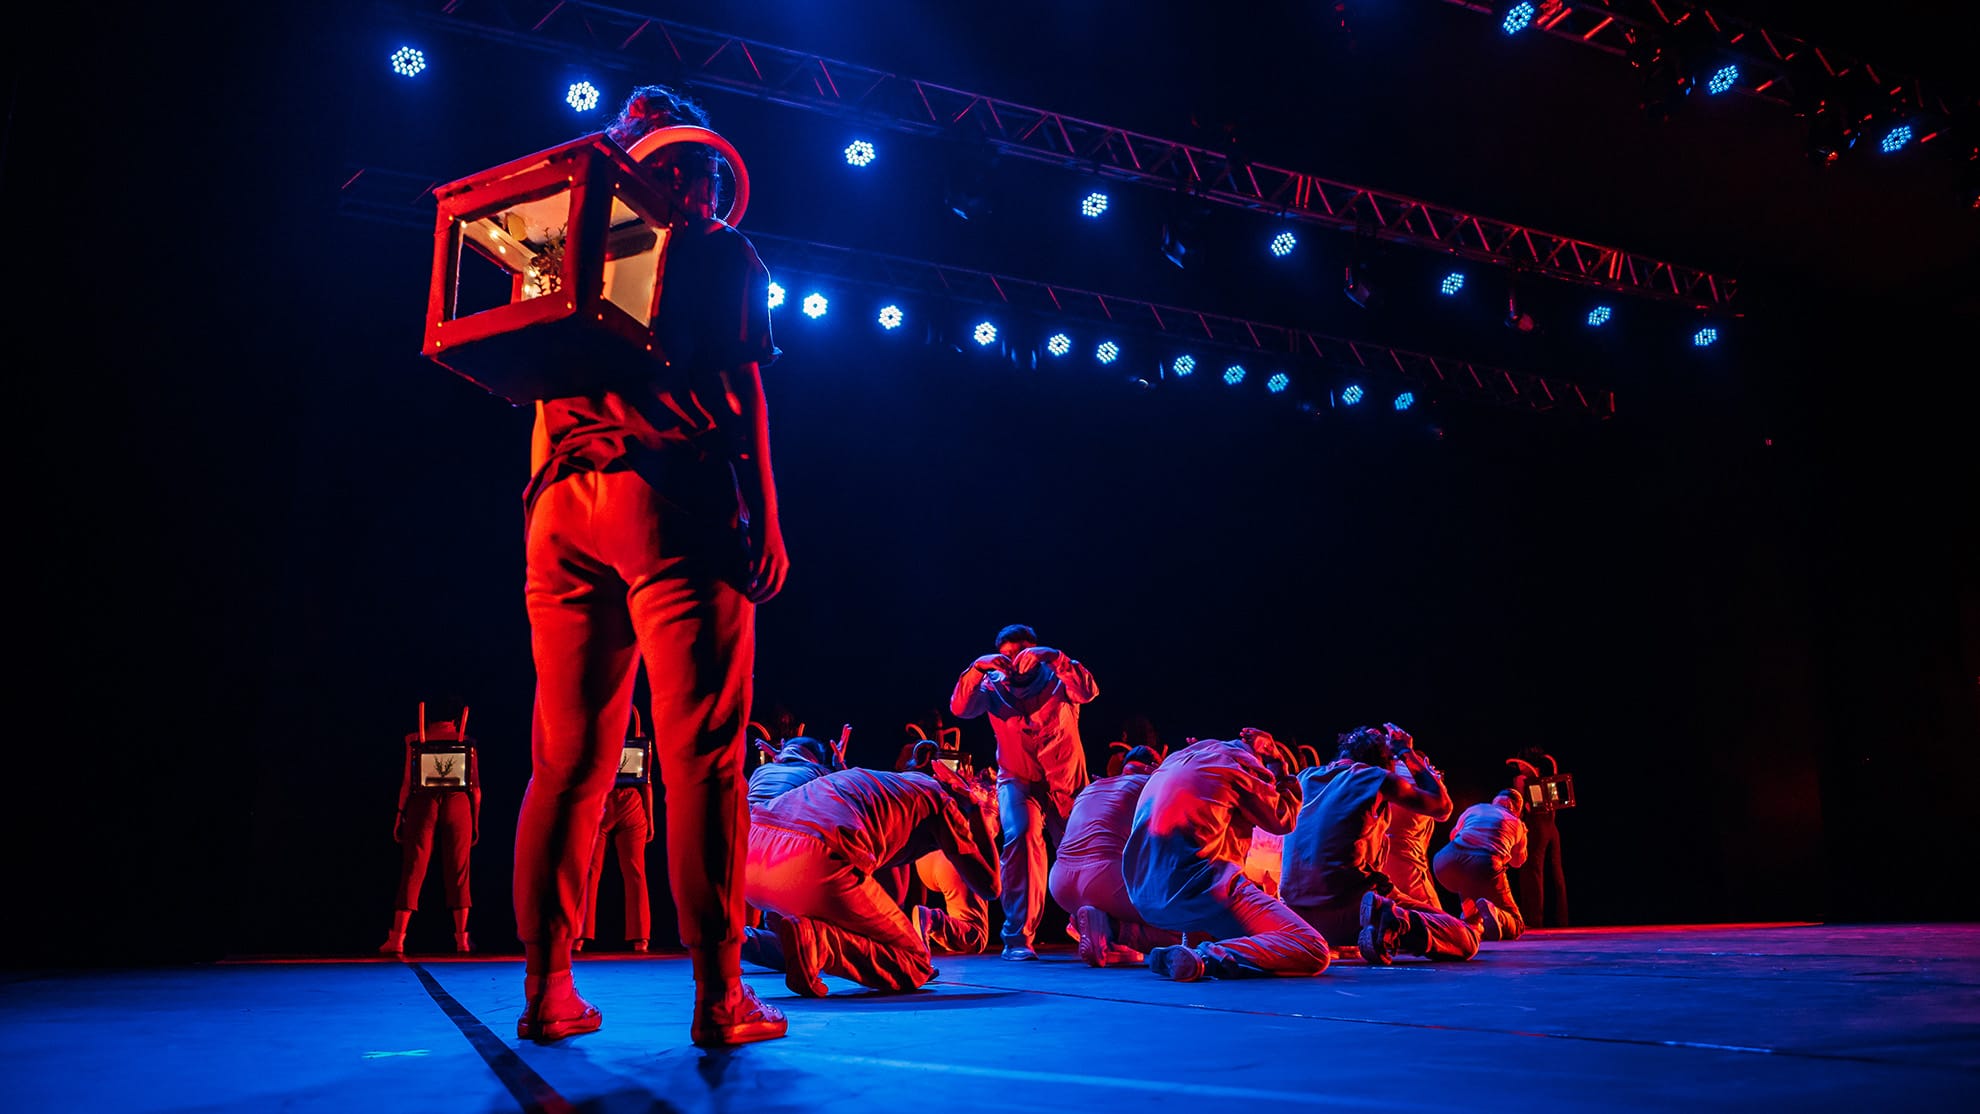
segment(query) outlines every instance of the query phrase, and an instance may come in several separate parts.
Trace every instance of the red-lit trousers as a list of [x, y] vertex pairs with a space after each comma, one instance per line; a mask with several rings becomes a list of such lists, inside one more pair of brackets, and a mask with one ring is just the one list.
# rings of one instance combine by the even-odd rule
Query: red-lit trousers
[[[814, 836], [786, 831], [757, 822], [749, 832], [747, 892], [748, 904], [786, 917], [806, 919], [817, 934], [819, 970], [877, 990], [902, 991], [918, 989], [933, 976], [929, 952], [897, 900], [873, 876], [851, 866], [836, 850]], [[783, 961], [774, 937], [758, 929], [763, 946]]]
[[591, 855], [583, 938], [595, 939], [597, 904], [608, 848], [615, 852], [625, 892], [625, 939], [630, 942], [650, 939], [650, 902], [646, 874], [646, 850], [651, 828], [644, 792], [637, 786], [614, 787], [608, 796], [604, 814]]
[[[1438, 960], [1468, 960], [1477, 954], [1480, 936], [1478, 930], [1460, 918], [1438, 910], [1429, 909], [1398, 901], [1395, 907], [1406, 924], [1400, 946], [1403, 953]], [[1295, 912], [1315, 928], [1335, 947], [1350, 949], [1356, 946], [1361, 926], [1359, 914], [1360, 899], [1357, 895], [1356, 900], [1322, 907], [1295, 908]]]
[[1523, 933], [1525, 925], [1520, 908], [1512, 891], [1507, 872], [1489, 853], [1449, 843], [1435, 855], [1434, 868], [1438, 882], [1465, 900], [1486, 899], [1492, 903], [1491, 912], [1500, 940], [1517, 940]]
[[419, 892], [423, 884], [435, 842], [436, 829], [444, 829], [445, 835], [441, 877], [448, 909], [464, 909], [472, 906], [470, 886], [470, 853], [474, 819], [468, 791], [449, 791], [434, 793], [409, 793], [400, 830], [402, 869], [395, 909], [417, 911]]
[[1186, 908], [1144, 909], [1147, 920], [1159, 927], [1215, 941], [1208, 948], [1221, 957], [1236, 961], [1230, 975], [1314, 975], [1325, 971], [1332, 959], [1326, 943], [1318, 933], [1280, 900], [1243, 875], [1239, 864], [1223, 863], [1221, 879], [1204, 894], [1191, 898]]
[[1141, 952], [1180, 942], [1181, 934], [1145, 924], [1129, 898], [1120, 860], [1117, 856], [1109, 859], [1075, 861], [1062, 857], [1053, 863], [1049, 877], [1050, 892], [1054, 901], [1074, 916], [1081, 906], [1091, 906], [1107, 914], [1112, 924], [1112, 942]]
[[635, 674], [643, 660], [652, 696], [652, 735], [667, 805], [667, 859], [683, 944], [691, 950], [741, 942], [744, 910], [742, 881], [748, 822], [744, 791], [744, 729], [748, 719], [754, 651], [754, 609], [739, 589], [746, 562], [732, 519], [683, 509], [708, 501], [669, 502], [636, 472], [620, 471], [563, 476], [539, 493], [529, 516], [526, 547], [526, 597], [537, 676], [531, 775], [518, 823], [514, 892], [519, 938], [557, 952], [583, 929], [590, 855], [628, 729]]
[[1536, 809], [1528, 816], [1529, 850], [1525, 865], [1510, 872], [1514, 882], [1514, 890], [1523, 911], [1534, 926], [1565, 927], [1568, 923], [1568, 910], [1556, 813]]

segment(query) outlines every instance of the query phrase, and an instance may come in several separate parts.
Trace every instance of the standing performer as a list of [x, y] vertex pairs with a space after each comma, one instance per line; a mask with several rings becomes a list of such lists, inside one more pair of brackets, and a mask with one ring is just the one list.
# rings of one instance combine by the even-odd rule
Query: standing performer
[[1013, 624], [997, 633], [996, 653], [977, 658], [961, 675], [951, 695], [950, 710], [961, 719], [989, 715], [997, 747], [997, 793], [1003, 841], [1000, 851], [1003, 959], [1035, 960], [1034, 940], [1046, 898], [1049, 853], [1057, 848], [1075, 797], [1087, 783], [1087, 766], [1078, 726], [1080, 707], [1097, 697], [1097, 685], [1087, 667], [1057, 650], [1039, 646], [1032, 628]]
[[[1432, 879], [1429, 846], [1437, 824], [1450, 818], [1449, 806], [1440, 812], [1425, 813], [1401, 806], [1392, 806], [1389, 827], [1380, 869], [1394, 887], [1390, 896], [1395, 900], [1414, 907], [1442, 912], [1443, 908]], [[1413, 772], [1405, 761], [1399, 758], [1394, 764], [1393, 771], [1400, 779], [1413, 779]], [[1441, 784], [1441, 772], [1418, 752], [1418, 756]]]
[[473, 950], [468, 928], [471, 907], [470, 848], [478, 842], [481, 799], [475, 742], [464, 733], [469, 711], [464, 707], [459, 720], [427, 724], [424, 703], [419, 704], [419, 729], [405, 737], [406, 750], [393, 837], [402, 846], [402, 867], [392, 926], [378, 952], [391, 955], [403, 954], [405, 935], [426, 874], [437, 833], [444, 833], [443, 891], [452, 916], [455, 951], [462, 954]]
[[[788, 1025], [781, 1012], [760, 1002], [741, 978], [742, 877], [748, 822], [743, 776], [755, 646], [754, 608], [777, 594], [789, 573], [772, 469], [761, 367], [776, 358], [769, 322], [767, 273], [746, 237], [715, 218], [720, 158], [698, 144], [662, 143], [645, 165], [674, 205], [654, 328], [669, 358], [665, 375], [612, 390], [539, 402], [532, 440], [532, 477], [526, 492], [526, 597], [537, 676], [531, 778], [518, 821], [514, 894], [524, 952], [526, 1006], [516, 1028], [522, 1038], [548, 1042], [599, 1028], [603, 1015], [574, 988], [570, 965], [573, 939], [581, 932], [591, 845], [622, 751], [636, 674], [643, 661], [653, 700], [653, 736], [667, 803], [669, 878], [697, 989], [690, 1035], [696, 1044], [724, 1045], [781, 1037]], [[625, 148], [657, 128], [706, 125], [704, 111], [662, 85], [636, 87], [607, 134]]]
[[607, 799], [591, 858], [583, 933], [573, 946], [575, 952], [595, 937], [598, 893], [602, 880], [608, 846], [615, 851], [625, 893], [625, 938], [634, 953], [647, 953], [650, 939], [650, 902], [646, 874], [646, 849], [655, 833], [651, 778], [652, 742], [642, 734], [637, 707], [632, 712], [631, 731], [622, 750], [617, 779]]
[[1299, 805], [1299, 785], [1291, 774], [1292, 757], [1268, 733], [1247, 729], [1238, 741], [1202, 740], [1167, 756], [1142, 791], [1121, 859], [1130, 901], [1147, 924], [1177, 932], [1205, 934], [1214, 941], [1194, 946], [1157, 946], [1147, 954], [1151, 970], [1175, 981], [1272, 975], [1318, 975], [1329, 966], [1331, 955], [1320, 933], [1242, 873], [1242, 836], [1256, 826], [1281, 835], [1292, 828]]
[[1502, 790], [1488, 803], [1472, 806], [1461, 815], [1446, 846], [1438, 852], [1435, 861], [1436, 880], [1461, 897], [1466, 921], [1476, 920], [1482, 927], [1482, 940], [1516, 940], [1523, 934], [1525, 923], [1508, 881], [1507, 870], [1521, 865], [1528, 859], [1528, 833], [1522, 818], [1523, 800], [1515, 790]]
[[[1298, 913], [1337, 946], [1356, 945], [1367, 962], [1386, 965], [1398, 951], [1436, 959], [1470, 959], [1477, 951], [1480, 927], [1436, 909], [1400, 905], [1381, 892], [1392, 888], [1380, 869], [1392, 805], [1427, 815], [1449, 815], [1452, 803], [1440, 777], [1414, 750], [1410, 736], [1391, 723], [1383, 728], [1362, 727], [1342, 738], [1336, 762], [1302, 771], [1300, 778], [1304, 796], [1297, 823], [1285, 845], [1281, 894]], [[1399, 759], [1411, 775], [1406, 778], [1393, 771]]]
[[897, 901], [874, 876], [930, 852], [944, 853], [969, 889], [985, 901], [997, 891], [996, 814], [989, 787], [970, 783], [933, 761], [916, 772], [897, 773], [850, 768], [810, 782], [753, 811], [748, 850], [747, 899], [751, 905], [765, 910], [766, 929], [748, 929], [750, 961], [785, 972], [786, 985], [801, 996], [824, 997], [828, 992], [819, 975], [832, 974], [878, 990], [905, 991], [920, 988], [934, 973], [927, 944]]
[[1558, 823], [1558, 810], [1548, 800], [1534, 803], [1527, 791], [1527, 786], [1543, 777], [1559, 774], [1558, 762], [1537, 745], [1522, 750], [1519, 756], [1506, 762], [1516, 770], [1512, 786], [1530, 806], [1523, 816], [1529, 832], [1530, 848], [1526, 862], [1513, 871], [1514, 891], [1521, 909], [1534, 926], [1566, 927], [1569, 922]]
[[1150, 948], [1180, 943], [1180, 933], [1147, 926], [1129, 898], [1121, 860], [1140, 797], [1163, 757], [1145, 744], [1126, 751], [1119, 774], [1091, 782], [1076, 798], [1048, 881], [1052, 899], [1071, 914], [1081, 959], [1093, 967], [1143, 963]]

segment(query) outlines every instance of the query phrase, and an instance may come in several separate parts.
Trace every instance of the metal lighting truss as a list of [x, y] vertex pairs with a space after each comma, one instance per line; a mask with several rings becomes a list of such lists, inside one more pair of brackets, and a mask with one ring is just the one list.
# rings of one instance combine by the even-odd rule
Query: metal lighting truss
[[[1859, 74], [1890, 98], [1889, 109], [1901, 115], [1924, 114], [1945, 118], [1973, 108], [1973, 98], [1968, 94], [1963, 102], [1944, 88], [1930, 88], [1918, 78], [1875, 67], [1849, 54], [1819, 47], [1805, 39], [1759, 25], [1714, 8], [1678, 0], [1535, 0], [1534, 29], [1620, 56], [1639, 43], [1654, 44], [1682, 28], [1689, 31], [1702, 25], [1712, 46], [1736, 56], [1743, 70], [1736, 91], [1785, 105], [1793, 105], [1797, 94], [1820, 96], [1820, 90], [1794, 88], [1796, 78], [1839, 78]], [[1494, 4], [1477, 0], [1441, 0], [1446, 3], [1489, 15], [1494, 15]]]
[[[1256, 321], [1068, 287], [1040, 281], [752, 231], [749, 238], [774, 271], [953, 302], [1013, 308], [1033, 314], [1159, 336], [1179, 344], [1198, 345], [1317, 361], [1333, 370], [1393, 373], [1427, 390], [1517, 409], [1609, 418], [1616, 412], [1613, 391], [1581, 387], [1566, 380]], [[339, 214], [429, 231], [433, 228], [433, 188], [444, 183], [441, 179], [382, 169], [360, 169], [351, 174], [339, 192]]]
[[1084, 171], [1102, 177], [1180, 191], [1204, 201], [1361, 234], [1613, 292], [1707, 308], [1727, 304], [1736, 294], [1736, 279], [1402, 195], [1246, 160], [1231, 154], [790, 49], [581, 0], [420, 0], [407, 6], [416, 22], [556, 54], [579, 54], [601, 65], [658, 75], [906, 133], [977, 140], [1006, 155]]

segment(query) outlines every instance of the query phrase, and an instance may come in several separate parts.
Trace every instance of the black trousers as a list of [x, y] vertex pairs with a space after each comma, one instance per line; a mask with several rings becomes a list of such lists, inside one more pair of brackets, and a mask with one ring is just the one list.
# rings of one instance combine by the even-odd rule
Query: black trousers
[[1526, 863], [1513, 872], [1514, 892], [1528, 927], [1566, 927], [1569, 923], [1568, 910], [1557, 822], [1553, 813], [1534, 810], [1527, 818], [1529, 846]]

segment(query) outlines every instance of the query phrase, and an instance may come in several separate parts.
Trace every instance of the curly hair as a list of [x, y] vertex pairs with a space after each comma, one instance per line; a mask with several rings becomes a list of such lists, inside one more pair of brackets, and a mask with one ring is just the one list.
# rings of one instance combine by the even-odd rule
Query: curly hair
[[1338, 737], [1337, 756], [1370, 765], [1386, 765], [1392, 756], [1391, 743], [1388, 733], [1382, 728], [1363, 726]]
[[662, 127], [686, 125], [708, 127], [708, 114], [699, 104], [665, 85], [640, 85], [633, 90], [615, 120], [607, 129], [607, 134], [622, 146], [628, 148], [641, 137]]

